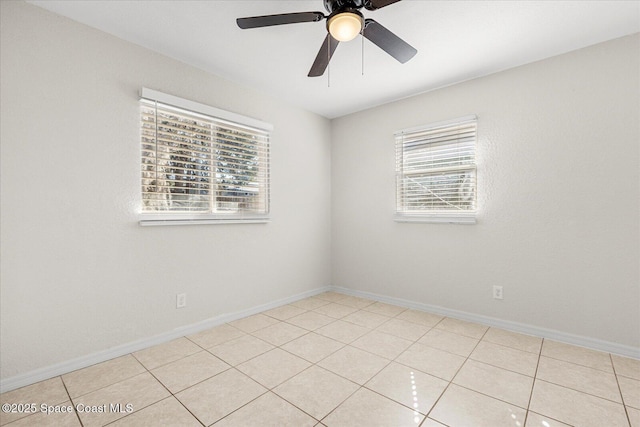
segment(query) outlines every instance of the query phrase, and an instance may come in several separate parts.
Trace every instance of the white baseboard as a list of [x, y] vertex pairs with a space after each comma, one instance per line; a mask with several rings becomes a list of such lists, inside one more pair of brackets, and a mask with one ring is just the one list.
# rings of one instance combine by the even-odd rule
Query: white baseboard
[[640, 348], [564, 332], [495, 318], [446, 308], [372, 293], [339, 287], [331, 286], [331, 290], [337, 292], [387, 303], [468, 321], [534, 336], [615, 354], [640, 359]]
[[96, 364], [185, 336], [197, 333], [213, 327], [297, 301], [330, 290], [331, 286], [326, 286], [285, 298], [237, 312], [220, 315], [197, 323], [184, 326], [152, 337], [146, 338], [66, 361], [2, 380], [0, 380], [0, 393], [3, 393]]

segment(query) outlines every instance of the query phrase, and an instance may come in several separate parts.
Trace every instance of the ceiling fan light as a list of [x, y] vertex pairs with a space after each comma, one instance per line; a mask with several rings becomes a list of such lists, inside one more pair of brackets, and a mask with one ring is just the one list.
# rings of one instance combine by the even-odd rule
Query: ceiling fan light
[[358, 14], [350, 12], [344, 12], [335, 15], [329, 19], [327, 24], [329, 32], [333, 38], [341, 42], [344, 42], [352, 40], [361, 32], [363, 25], [363, 18]]

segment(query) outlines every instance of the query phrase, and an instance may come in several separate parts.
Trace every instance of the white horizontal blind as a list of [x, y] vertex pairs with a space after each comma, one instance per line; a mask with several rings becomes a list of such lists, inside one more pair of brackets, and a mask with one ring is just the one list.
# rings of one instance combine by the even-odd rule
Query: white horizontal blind
[[236, 219], [266, 217], [269, 211], [269, 131], [252, 127], [166, 104], [153, 99], [140, 100], [141, 111], [142, 214], [160, 214], [153, 218], [182, 219]]
[[398, 215], [406, 215], [464, 213], [474, 213], [476, 208], [476, 166], [475, 162], [476, 116], [469, 116], [464, 118], [395, 133], [396, 161], [397, 202], [396, 210]]

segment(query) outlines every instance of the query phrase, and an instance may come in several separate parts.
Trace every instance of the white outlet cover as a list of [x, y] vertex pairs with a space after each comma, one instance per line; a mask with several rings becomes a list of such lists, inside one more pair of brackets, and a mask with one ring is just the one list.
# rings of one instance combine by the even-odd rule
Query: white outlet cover
[[176, 308], [182, 308], [186, 306], [186, 293], [176, 294]]
[[503, 287], [501, 286], [493, 286], [493, 298], [502, 300], [503, 298]]

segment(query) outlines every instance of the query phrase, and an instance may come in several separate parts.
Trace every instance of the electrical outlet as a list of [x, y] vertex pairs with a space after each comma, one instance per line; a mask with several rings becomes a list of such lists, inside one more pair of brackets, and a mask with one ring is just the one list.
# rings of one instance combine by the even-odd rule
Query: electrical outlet
[[186, 307], [186, 293], [181, 293], [176, 295], [176, 308], [182, 308]]
[[503, 298], [503, 287], [501, 286], [495, 286], [494, 284], [493, 289], [493, 298], [496, 299], [502, 300]]

